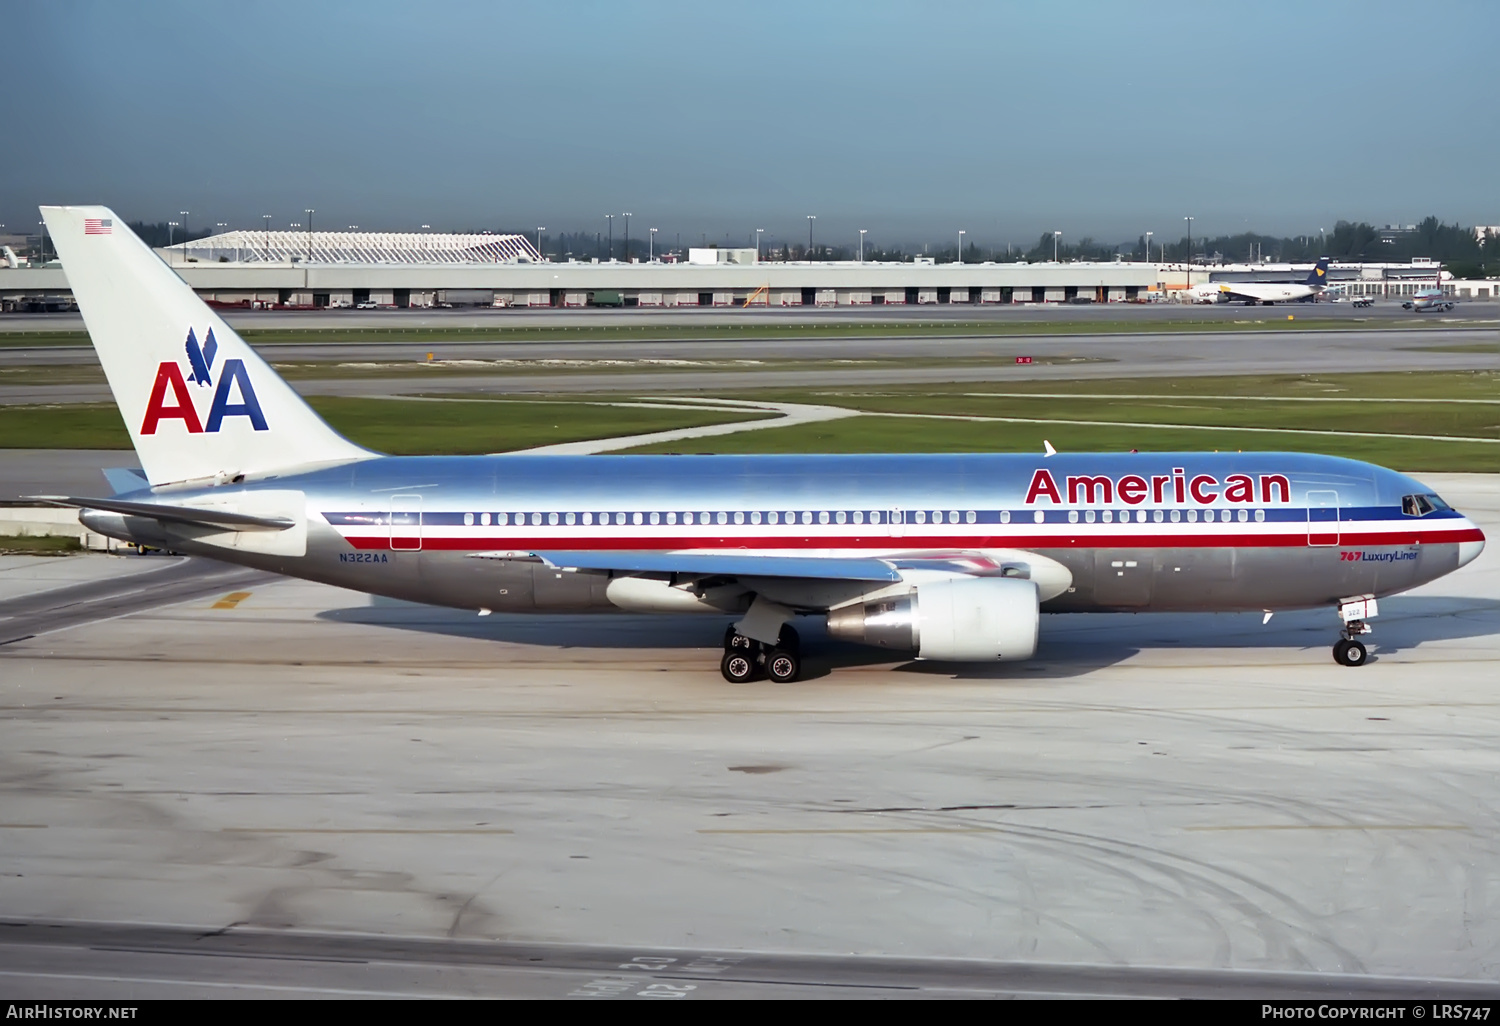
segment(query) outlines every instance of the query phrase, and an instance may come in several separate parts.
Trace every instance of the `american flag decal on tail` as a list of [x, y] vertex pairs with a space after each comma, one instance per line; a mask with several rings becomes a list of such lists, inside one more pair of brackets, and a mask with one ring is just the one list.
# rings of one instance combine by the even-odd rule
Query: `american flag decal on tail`
[[107, 235], [112, 233], [112, 219], [87, 218], [84, 222], [84, 231], [85, 235]]

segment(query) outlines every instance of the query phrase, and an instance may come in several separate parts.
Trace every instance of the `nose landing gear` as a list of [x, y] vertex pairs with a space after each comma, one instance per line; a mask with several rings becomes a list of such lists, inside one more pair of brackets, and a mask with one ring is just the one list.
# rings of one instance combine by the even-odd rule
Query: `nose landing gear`
[[1364, 620], [1378, 614], [1377, 602], [1373, 597], [1342, 601], [1337, 609], [1345, 625], [1340, 634], [1340, 640], [1334, 644], [1332, 651], [1335, 662], [1348, 667], [1364, 666], [1368, 658], [1367, 648], [1358, 638], [1362, 635], [1370, 633], [1372, 629]]

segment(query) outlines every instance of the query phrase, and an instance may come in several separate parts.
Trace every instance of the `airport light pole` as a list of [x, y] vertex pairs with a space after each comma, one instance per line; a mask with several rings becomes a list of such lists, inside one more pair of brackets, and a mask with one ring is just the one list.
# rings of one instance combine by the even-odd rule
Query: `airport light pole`
[[648, 263], [654, 262], [654, 235], [659, 231], [654, 226], [648, 229], [649, 233], [648, 250]]
[[1062, 234], [1060, 230], [1056, 230], [1053, 232], [1054, 240], [1054, 263], [1058, 263], [1058, 240], [1061, 234]]
[[1192, 249], [1192, 225], [1194, 218], [1190, 216], [1187, 216], [1183, 219], [1188, 222], [1188, 242], [1186, 267], [1187, 285], [1190, 290], [1191, 287], [1191, 271]]
[[961, 265], [964, 262], [963, 257], [963, 237], [966, 233], [966, 230], [958, 230], [958, 261]]
[[308, 244], [307, 261], [311, 262], [313, 255], [313, 229], [312, 216], [315, 211], [313, 208], [305, 208], [305, 213], [307, 217], [307, 232]]
[[[45, 264], [46, 260], [46, 230], [45, 221], [38, 222], [39, 228], [39, 242], [41, 254], [40, 263]], [[169, 230], [169, 246], [170, 244], [170, 228]]]
[[215, 225], [216, 231], [215, 235], [223, 233], [216, 230], [227, 228], [227, 223], [221, 222], [217, 222]]
[[816, 219], [816, 215], [806, 215], [808, 223], [809, 240], [807, 256], [808, 262], [812, 262], [813, 234], [813, 223]]
[[756, 240], [757, 264], [760, 260], [761, 254], [761, 237], [764, 230], [763, 228], [755, 228]]
[[188, 240], [189, 233], [188, 226], [188, 219], [189, 211], [180, 211], [179, 213], [182, 218], [182, 225], [184, 229], [185, 248], [184, 253], [184, 260], [186, 257], [186, 244]]
[[868, 230], [866, 229], [859, 229], [859, 262], [863, 264], [863, 251], [865, 236]]
[[1150, 231], [1145, 232], [1146, 244], [1146, 262], [1150, 264], [1150, 249], [1151, 239], [1154, 233]]
[[543, 256], [545, 260], [545, 256], [542, 249], [542, 233], [546, 230], [544, 226], [537, 226], [537, 252]]
[[[173, 244], [173, 240], [174, 236], [173, 231], [175, 227], [179, 226], [179, 222], [169, 221], [168, 223], [169, 235], [169, 243], [168, 247], [170, 251]], [[45, 262], [45, 236], [43, 242], [43, 258]]]
[[625, 261], [628, 265], [631, 261], [629, 249], [629, 218], [632, 216], [630, 212], [625, 212], [621, 215], [624, 217], [624, 237]]
[[272, 216], [271, 214], [263, 214], [265, 259], [268, 263], [270, 260], [269, 237], [269, 227]]
[[608, 224], [609, 229], [608, 236], [609, 240], [608, 261], [610, 262], [614, 261], [613, 243], [613, 219], [615, 215], [611, 214], [605, 214]]

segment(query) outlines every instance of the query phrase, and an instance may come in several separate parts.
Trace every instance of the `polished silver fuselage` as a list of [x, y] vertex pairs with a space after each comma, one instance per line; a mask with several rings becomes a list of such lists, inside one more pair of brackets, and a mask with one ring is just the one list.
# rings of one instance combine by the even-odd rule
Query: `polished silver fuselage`
[[[1166, 454], [838, 456], [601, 456], [385, 457], [217, 488], [158, 488], [131, 496], [189, 506], [271, 492], [305, 501], [305, 550], [262, 552], [223, 543], [205, 531], [91, 511], [84, 516], [96, 529], [127, 540], [191, 552], [374, 594], [461, 608], [531, 612], [610, 609], [609, 572], [570, 572], [533, 555], [549, 551], [652, 551], [925, 559], [1021, 550], [1055, 560], [1072, 574], [1071, 586], [1042, 605], [1049, 612], [1270, 610], [1333, 605], [1350, 597], [1391, 595], [1451, 572], [1477, 552], [1484, 535], [1458, 512], [1440, 509], [1419, 517], [1402, 513], [1402, 496], [1429, 491], [1409, 477], [1360, 461], [1292, 453]], [[792, 583], [777, 600], [815, 612], [851, 599], [867, 584]], [[1226, 496], [1241, 477], [1251, 483], [1249, 500]]]

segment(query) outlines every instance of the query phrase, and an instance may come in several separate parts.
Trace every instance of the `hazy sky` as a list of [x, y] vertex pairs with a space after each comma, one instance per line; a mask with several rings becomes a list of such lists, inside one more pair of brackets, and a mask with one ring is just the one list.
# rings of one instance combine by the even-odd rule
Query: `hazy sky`
[[604, 214], [632, 211], [632, 236], [658, 226], [661, 240], [742, 239], [761, 226], [769, 238], [805, 240], [810, 213], [820, 242], [852, 242], [865, 227], [872, 243], [947, 239], [964, 227], [978, 243], [1032, 242], [1045, 229], [1107, 240], [1180, 236], [1189, 213], [1200, 236], [1251, 229], [1278, 234], [1313, 232], [1339, 218], [1406, 223], [1430, 214], [1467, 223], [1500, 224], [1500, 3], [1376, 2], [1215, 3], [1037, 2], [564, 2], [94, 2], [3, 0], [0, 15], [5, 81], [0, 90], [0, 223], [34, 231], [38, 203], [104, 202], [129, 219], [165, 220], [188, 208], [192, 223], [258, 227], [265, 212], [281, 227], [314, 206], [316, 226], [390, 229], [496, 227], [605, 231]]

